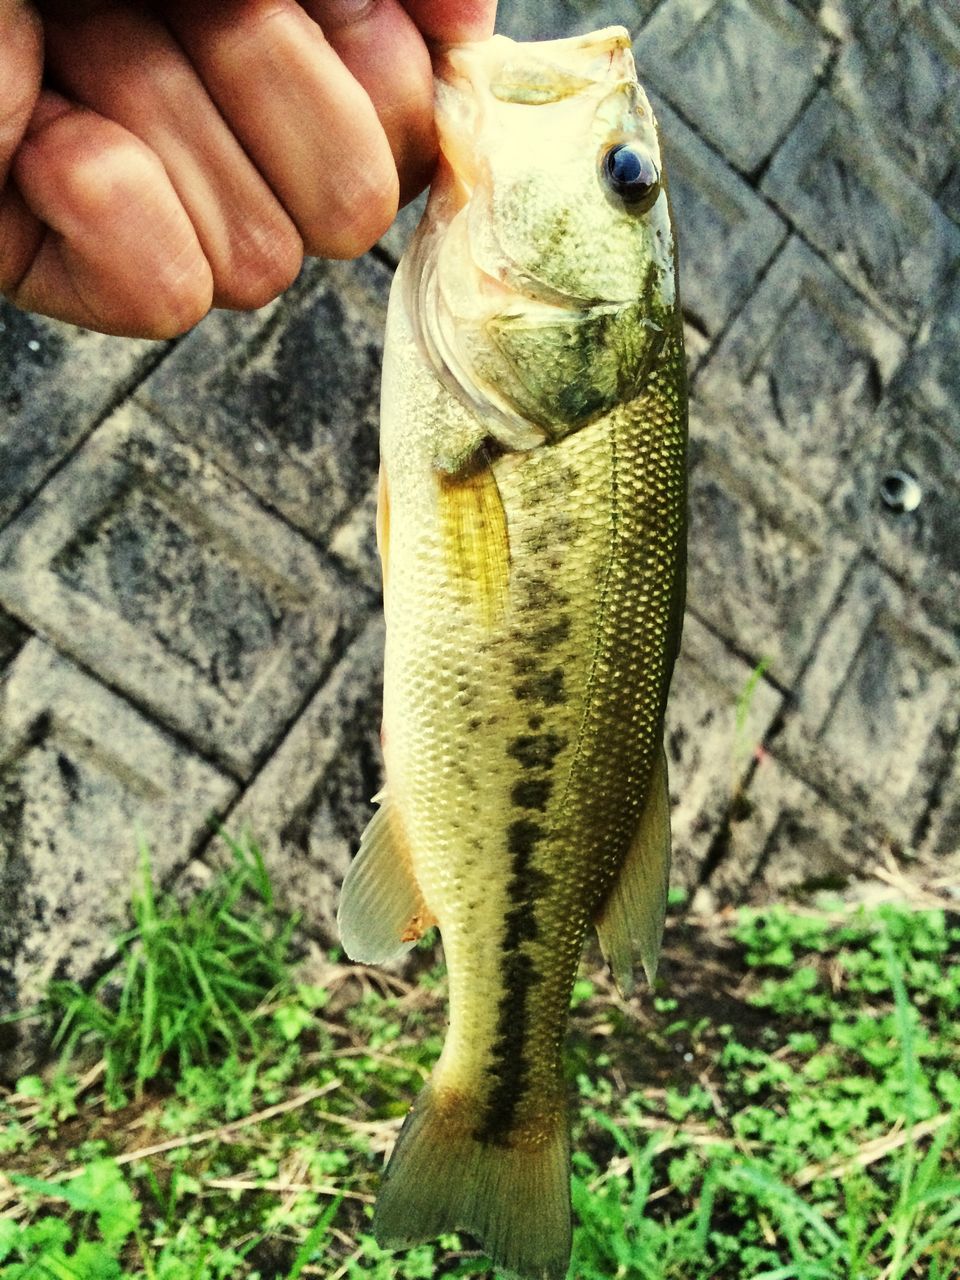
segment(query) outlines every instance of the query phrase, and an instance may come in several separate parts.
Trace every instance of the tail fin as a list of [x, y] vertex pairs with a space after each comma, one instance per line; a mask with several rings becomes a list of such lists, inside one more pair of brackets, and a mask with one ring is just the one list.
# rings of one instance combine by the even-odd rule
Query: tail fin
[[373, 1222], [374, 1236], [386, 1247], [407, 1247], [460, 1227], [477, 1238], [496, 1265], [521, 1280], [565, 1280], [571, 1247], [568, 1122], [562, 1112], [544, 1119], [544, 1132], [513, 1145], [478, 1140], [470, 1124], [470, 1109], [461, 1097], [446, 1097], [429, 1082], [422, 1090], [401, 1131], [383, 1179]]

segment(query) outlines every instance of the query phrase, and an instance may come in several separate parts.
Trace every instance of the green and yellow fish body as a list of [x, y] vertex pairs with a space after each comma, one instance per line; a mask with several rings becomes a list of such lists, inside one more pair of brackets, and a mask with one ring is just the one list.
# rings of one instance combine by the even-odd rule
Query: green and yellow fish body
[[447, 51], [438, 70], [438, 122], [444, 158], [424, 220], [397, 273], [390, 305], [384, 361], [379, 527], [387, 625], [384, 719], [385, 790], [343, 887], [339, 924], [348, 955], [372, 963], [397, 955], [437, 922], [449, 972], [450, 1024], [441, 1060], [405, 1123], [384, 1179], [374, 1227], [384, 1242], [405, 1245], [460, 1226], [478, 1236], [496, 1262], [519, 1276], [558, 1280], [566, 1274], [570, 1245], [568, 1130], [560, 1060], [570, 994], [586, 932], [595, 924], [619, 985], [629, 988], [636, 958], [652, 977], [662, 933], [669, 859], [669, 806], [662, 740], [664, 711], [683, 609], [685, 377], [672, 230], [655, 123], [636, 79], [626, 31], [612, 28], [570, 40], [521, 45], [502, 38]]

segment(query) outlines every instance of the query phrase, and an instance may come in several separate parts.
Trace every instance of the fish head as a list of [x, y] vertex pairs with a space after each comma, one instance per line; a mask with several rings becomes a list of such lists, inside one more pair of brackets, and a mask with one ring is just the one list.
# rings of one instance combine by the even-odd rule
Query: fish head
[[640, 394], [657, 355], [678, 321], [674, 236], [656, 122], [636, 73], [626, 29], [611, 27], [593, 34], [555, 41], [517, 43], [502, 36], [446, 49], [437, 65], [437, 118], [441, 158], [425, 216], [410, 252], [406, 303], [422, 349], [444, 383], [492, 422], [491, 433], [508, 447], [522, 448], [557, 439]]

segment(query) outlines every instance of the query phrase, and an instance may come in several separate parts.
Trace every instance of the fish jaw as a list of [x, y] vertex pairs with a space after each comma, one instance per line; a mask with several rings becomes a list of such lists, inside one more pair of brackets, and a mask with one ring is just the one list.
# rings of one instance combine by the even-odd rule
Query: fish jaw
[[438, 130], [445, 145], [479, 131], [476, 112], [488, 93], [495, 101], [535, 106], [583, 95], [597, 85], [603, 86], [636, 80], [629, 33], [623, 26], [612, 26], [592, 33], [523, 45], [499, 34], [490, 39], [446, 48], [436, 62]]

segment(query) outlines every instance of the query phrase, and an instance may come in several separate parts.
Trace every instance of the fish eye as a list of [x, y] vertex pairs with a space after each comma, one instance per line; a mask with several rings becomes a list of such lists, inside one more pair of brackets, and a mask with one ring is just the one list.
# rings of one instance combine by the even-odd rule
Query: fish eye
[[636, 144], [622, 142], [606, 152], [601, 163], [602, 175], [609, 189], [636, 212], [645, 212], [652, 207], [660, 193], [660, 175], [655, 164]]

